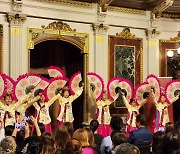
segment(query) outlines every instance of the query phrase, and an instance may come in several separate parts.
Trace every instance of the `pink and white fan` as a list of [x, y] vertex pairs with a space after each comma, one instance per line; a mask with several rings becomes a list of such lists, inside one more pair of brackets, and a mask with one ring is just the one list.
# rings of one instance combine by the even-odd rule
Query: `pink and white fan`
[[145, 92], [149, 92], [148, 93], [151, 91], [151, 87], [148, 82], [142, 82], [144, 83], [139, 83], [141, 84], [137, 85], [133, 92], [133, 98], [137, 99], [137, 102], [139, 105], [143, 103], [145, 99], [143, 95], [144, 95]]
[[5, 80], [6, 93], [12, 94], [13, 90], [14, 90], [15, 82], [11, 77], [5, 74], [3, 74], [3, 76]]
[[130, 101], [130, 100], [132, 97], [133, 87], [130, 81], [126, 79], [122, 78], [119, 78], [119, 85], [118, 86], [122, 89], [120, 90], [125, 90], [126, 92], [126, 98], [129, 103]]
[[119, 96], [117, 92], [116, 94], [116, 91], [115, 91], [118, 86], [119, 88], [119, 80], [121, 79], [117, 78], [113, 78], [109, 80], [107, 85], [108, 95], [110, 100], [115, 101], [118, 97]]
[[92, 72], [88, 72], [87, 75], [88, 80], [90, 85], [94, 86], [94, 92], [96, 100], [97, 101], [101, 98], [103, 93], [104, 87], [104, 83], [102, 78], [97, 74]]
[[0, 73], [0, 98], [3, 98], [6, 93], [5, 79], [3, 76], [4, 75]]
[[60, 68], [56, 66], [49, 66], [48, 69], [49, 76], [54, 78], [59, 77], [65, 77], [65, 75], [64, 71]]
[[149, 74], [151, 75], [148, 75], [147, 80], [146, 78], [147, 81], [154, 90], [155, 92], [155, 97], [156, 95], [155, 100], [157, 102], [159, 102], [160, 97], [161, 93], [160, 82], [158, 78], [154, 75], [153, 74]]
[[39, 76], [30, 74], [26, 74], [19, 76], [16, 82], [15, 87], [14, 94], [15, 98], [13, 99], [18, 100], [19, 100], [26, 96], [27, 94], [27, 89], [32, 88], [32, 89], [36, 87], [36, 86], [41, 80], [41, 78]]
[[48, 79], [41, 77], [41, 80], [38, 84], [33, 90], [34, 96], [36, 92], [36, 91], [40, 90], [44, 90], [48, 87], [49, 83]]
[[69, 85], [70, 92], [73, 96], [80, 88], [80, 86], [79, 85], [81, 81], [82, 83], [82, 79], [81, 72], [79, 72], [75, 73], [70, 79], [69, 82], [68, 86]]
[[54, 78], [49, 81], [50, 84], [49, 85], [46, 90], [46, 99], [50, 100], [51, 99], [56, 95], [57, 95], [57, 92], [64, 87], [68, 80], [67, 78], [63, 77], [57, 77], [59, 78]]
[[177, 95], [179, 94], [180, 96], [180, 79], [176, 79], [178, 80], [173, 80], [167, 83], [165, 87], [165, 95], [169, 104], [173, 103], [175, 100], [174, 100]]

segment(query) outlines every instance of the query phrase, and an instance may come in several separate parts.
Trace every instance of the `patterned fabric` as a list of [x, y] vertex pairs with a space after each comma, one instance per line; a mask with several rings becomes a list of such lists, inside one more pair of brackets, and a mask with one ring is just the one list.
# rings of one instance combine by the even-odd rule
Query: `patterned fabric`
[[37, 111], [37, 117], [36, 117], [38, 120], [38, 122], [45, 124], [45, 125], [50, 123], [51, 121], [51, 119], [49, 113], [49, 108], [55, 101], [60, 95], [60, 94], [57, 95], [52, 98], [52, 99], [47, 102], [45, 102], [43, 106], [39, 106], [37, 102], [36, 101], [33, 105]]
[[58, 121], [63, 122], [73, 122], [74, 120], [73, 114], [72, 111], [72, 102], [81, 95], [83, 91], [83, 87], [81, 87], [81, 89], [76, 92], [75, 95], [72, 95], [67, 98], [63, 97], [60, 94], [58, 98], [60, 106], [61, 106], [61, 111], [58, 117], [57, 118]]

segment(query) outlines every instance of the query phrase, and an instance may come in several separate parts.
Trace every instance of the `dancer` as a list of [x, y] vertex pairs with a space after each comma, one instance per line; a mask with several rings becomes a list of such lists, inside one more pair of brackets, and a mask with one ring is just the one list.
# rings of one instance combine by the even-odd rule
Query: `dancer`
[[36, 117], [38, 122], [41, 123], [42, 123], [46, 126], [45, 127], [46, 132], [52, 132], [51, 127], [51, 119], [49, 113], [49, 108], [55, 101], [60, 95], [60, 94], [55, 95], [54, 97], [47, 102], [45, 102], [45, 97], [42, 90], [39, 90], [39, 92], [36, 92], [38, 93], [34, 95], [39, 95], [40, 97], [40, 98], [37, 102], [36, 101], [33, 105], [37, 111]]
[[58, 98], [61, 110], [60, 109], [60, 113], [58, 117], [57, 118], [58, 122], [57, 123], [57, 127], [58, 127], [63, 124], [63, 123], [68, 122], [72, 123], [74, 120], [72, 109], [72, 102], [76, 99], [82, 94], [83, 90], [84, 83], [81, 83], [80, 86], [79, 90], [76, 91], [74, 95], [70, 95], [70, 92], [68, 87], [64, 87], [63, 89], [59, 91], [60, 94]]

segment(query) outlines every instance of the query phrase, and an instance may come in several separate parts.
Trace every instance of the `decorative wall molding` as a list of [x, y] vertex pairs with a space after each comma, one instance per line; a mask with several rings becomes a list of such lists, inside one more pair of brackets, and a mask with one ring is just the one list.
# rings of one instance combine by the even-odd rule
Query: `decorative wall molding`
[[70, 0], [66, 1], [68, 0], [33, 0], [31, 1], [36, 1], [49, 3], [56, 4], [61, 4], [73, 6], [80, 7], [91, 8], [92, 6], [92, 4], [91, 3], [81, 2], [74, 1]]
[[55, 22], [57, 21], [51, 23], [47, 26], [42, 25], [41, 27], [45, 29], [60, 30], [67, 31], [71, 31], [76, 32], [76, 29], [72, 29], [68, 24], [61, 21], [59, 21]]
[[137, 37], [130, 32], [130, 28], [127, 27], [123, 29], [122, 32], [118, 33], [116, 33], [116, 36], [126, 39], [137, 39]]
[[145, 29], [145, 33], [147, 37], [154, 38], [160, 35], [161, 32], [160, 31], [156, 31], [156, 29]]
[[7, 20], [10, 24], [11, 25], [20, 25], [27, 19], [27, 15], [26, 14], [12, 13], [8, 13], [7, 16]]
[[22, 6], [23, 4], [22, 0], [12, 0], [12, 11], [19, 12], [23, 11], [22, 10]]
[[155, 18], [159, 19], [161, 16], [163, 11], [165, 10], [173, 4], [174, 0], [165, 0], [158, 5], [152, 10], [152, 19], [156, 19]]
[[175, 41], [180, 43], [180, 31], [177, 36], [178, 37], [170, 38], [170, 41]]
[[108, 6], [108, 10], [110, 11], [114, 11], [118, 12], [127, 13], [133, 14], [144, 15], [146, 14], [146, 11], [142, 10], [134, 9], [119, 7], [112, 6]]
[[109, 26], [108, 25], [104, 25], [103, 23], [100, 24], [96, 23], [98, 24], [93, 23], [92, 26], [92, 28], [95, 33], [98, 33], [103, 34], [105, 31], [106, 33], [109, 28]]

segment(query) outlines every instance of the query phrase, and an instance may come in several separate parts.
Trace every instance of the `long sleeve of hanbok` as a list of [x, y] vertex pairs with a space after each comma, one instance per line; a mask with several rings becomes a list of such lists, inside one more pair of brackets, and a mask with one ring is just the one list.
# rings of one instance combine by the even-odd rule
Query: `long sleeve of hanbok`
[[47, 102], [47, 106], [51, 106], [56, 100], [56, 99], [60, 98], [60, 96], [62, 95], [58, 94], [56, 95]]

